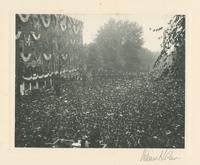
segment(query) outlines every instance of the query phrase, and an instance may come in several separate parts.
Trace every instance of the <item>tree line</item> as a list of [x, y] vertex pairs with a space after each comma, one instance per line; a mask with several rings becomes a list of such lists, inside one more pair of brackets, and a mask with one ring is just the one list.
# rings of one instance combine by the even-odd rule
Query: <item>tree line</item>
[[94, 41], [89, 44], [84, 46], [84, 62], [89, 70], [99, 70], [99, 69], [116, 71], [135, 72], [146, 72], [151, 70], [156, 59], [158, 55], [158, 52], [152, 52], [146, 48], [143, 47], [144, 40], [143, 39], [143, 30], [141, 26], [134, 22], [124, 21], [117, 21], [111, 18], [106, 24], [100, 28]]

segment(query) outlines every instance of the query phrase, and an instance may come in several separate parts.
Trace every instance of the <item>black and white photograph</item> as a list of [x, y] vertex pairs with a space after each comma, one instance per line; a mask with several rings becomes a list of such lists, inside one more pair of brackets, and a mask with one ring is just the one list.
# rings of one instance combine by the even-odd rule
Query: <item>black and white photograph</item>
[[15, 50], [15, 124], [14, 133], [15, 147], [54, 148], [135, 148], [185, 148], [185, 43], [186, 15], [174, 14], [92, 14], [38, 13], [17, 13], [15, 17]]

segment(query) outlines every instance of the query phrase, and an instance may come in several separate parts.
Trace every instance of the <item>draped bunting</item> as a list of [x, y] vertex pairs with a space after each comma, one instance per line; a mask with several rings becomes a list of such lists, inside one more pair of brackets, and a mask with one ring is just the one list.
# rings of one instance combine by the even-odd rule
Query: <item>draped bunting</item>
[[45, 78], [50, 77], [54, 74], [57, 74], [52, 72], [51, 73], [43, 74], [39, 76], [40, 75], [35, 75], [27, 77], [23, 76], [22, 78], [27, 81], [35, 80], [40, 79], [41, 79]]
[[62, 24], [64, 23], [60, 24], [62, 31], [65, 31], [67, 27], [66, 24]]
[[[63, 15], [57, 15], [59, 14], [55, 15], [56, 20], [57, 24], [59, 22], [61, 30], [64, 31], [68, 28], [69, 30], [73, 30], [73, 31], [76, 35], [80, 31], [82, 27], [81, 22], [73, 18]], [[44, 27], [47, 28], [50, 26], [51, 20], [51, 15], [47, 14], [41, 15], [37, 15], [31, 14], [33, 15], [27, 14], [18, 14], [21, 21], [24, 22], [28, 22], [28, 21], [31, 15], [32, 19], [33, 27], [37, 30], [39, 30], [41, 25], [40, 24], [40, 19], [41, 17], [41, 21]]]
[[58, 24], [60, 19], [60, 15], [58, 14], [55, 15], [56, 20], [56, 24]]
[[33, 40], [39, 40], [41, 35], [40, 34], [36, 35], [35, 32], [31, 31], [30, 33], [31, 33], [33, 38], [35, 39]]
[[81, 29], [81, 27], [77, 25], [78, 26], [74, 26], [73, 29], [75, 34], [78, 34]]
[[51, 19], [50, 15], [41, 15], [41, 19], [44, 27], [47, 28], [49, 27], [51, 20]]
[[43, 53], [43, 56], [46, 61], [49, 61], [50, 60], [52, 55], [51, 54], [47, 55], [46, 53]]
[[22, 33], [22, 31], [18, 31], [16, 35], [16, 39], [17, 41], [20, 37]]
[[25, 63], [28, 62], [30, 60], [32, 55], [30, 54], [32, 53], [28, 53], [28, 56], [26, 58], [23, 52], [20, 52], [20, 55], [24, 63], [25, 61]]
[[[53, 75], [57, 75], [58, 73], [58, 71], [49, 73], [45, 74], [39, 75], [34, 74], [33, 76], [25, 77], [27, 76], [22, 76], [22, 78], [26, 81], [34, 81], [40, 79], [49, 78], [47, 77], [52, 77]], [[74, 74], [80, 69], [78, 68], [73, 68], [75, 69], [67, 70], [66, 69], [61, 71], [60, 73], [63, 74], [68, 73], [72, 74], [73, 72]]]
[[37, 15], [34, 14], [30, 15], [18, 15], [16, 22], [16, 58], [20, 58], [17, 61], [17, 68], [16, 72], [18, 77], [23, 81], [32, 81], [44, 79], [58, 74], [62, 74], [61, 76], [67, 77], [75, 72], [78, 65], [79, 59], [80, 44], [82, 40], [82, 34], [80, 33], [82, 26], [81, 22], [68, 16], [62, 15]]
[[65, 31], [67, 27], [66, 17], [64, 15], [61, 19], [60, 24], [60, 28], [61, 26], [62, 31]]
[[74, 23], [73, 30], [75, 34], [78, 34], [81, 29], [81, 25], [79, 21], [77, 20], [75, 20]]
[[19, 17], [21, 21], [25, 23], [26, 22], [28, 22], [30, 15], [31, 14], [19, 14]]

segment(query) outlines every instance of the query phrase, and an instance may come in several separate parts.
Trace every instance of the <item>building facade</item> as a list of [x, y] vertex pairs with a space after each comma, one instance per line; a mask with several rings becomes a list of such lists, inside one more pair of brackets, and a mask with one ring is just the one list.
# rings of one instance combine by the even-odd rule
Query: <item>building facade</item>
[[78, 77], [80, 65], [80, 58], [83, 46], [82, 32], [83, 28], [83, 23], [80, 21], [69, 16], [61, 14], [17, 14], [16, 17], [16, 92], [22, 95], [26, 95], [31, 90], [53, 85], [54, 81], [54, 77], [59, 76], [69, 79], [73, 77]]

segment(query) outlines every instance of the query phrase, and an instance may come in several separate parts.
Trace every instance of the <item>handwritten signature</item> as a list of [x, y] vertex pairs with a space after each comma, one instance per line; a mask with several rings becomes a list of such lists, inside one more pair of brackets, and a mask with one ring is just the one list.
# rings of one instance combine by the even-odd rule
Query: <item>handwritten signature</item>
[[143, 150], [143, 152], [141, 156], [140, 161], [159, 161], [172, 160], [176, 160], [180, 158], [176, 156], [174, 156], [174, 151], [172, 150], [164, 149], [166, 150], [162, 150], [159, 152], [155, 152], [151, 151]]

